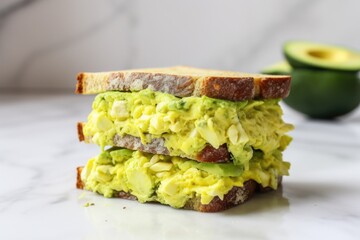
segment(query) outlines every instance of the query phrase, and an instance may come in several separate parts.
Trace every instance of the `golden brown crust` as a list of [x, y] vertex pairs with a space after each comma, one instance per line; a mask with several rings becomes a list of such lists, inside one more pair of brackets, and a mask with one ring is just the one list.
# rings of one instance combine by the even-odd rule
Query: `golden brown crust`
[[82, 189], [84, 188], [84, 184], [81, 179], [81, 173], [83, 169], [83, 167], [77, 167], [77, 177], [76, 186], [78, 189]]
[[201, 88], [200, 95], [207, 96], [213, 98], [237, 101], [253, 99], [255, 96], [255, 83], [253, 78], [249, 77], [230, 78], [224, 77], [210, 77], [203, 81]]
[[77, 125], [77, 130], [78, 138], [80, 142], [85, 141], [85, 137], [83, 131], [84, 123], [80, 122], [78, 122]]
[[90, 73], [80, 73], [77, 77], [77, 83], [75, 92], [79, 94], [91, 94], [103, 92], [111, 90], [126, 91], [137, 91], [148, 88], [157, 91], [169, 93], [179, 97], [194, 96], [205, 96], [234, 101], [257, 99], [262, 99], [285, 98], [289, 94], [291, 77], [289, 76], [279, 76], [243, 73], [211, 70], [179, 66], [175, 67], [156, 69], [124, 70], [125, 71]]
[[202, 151], [196, 155], [196, 160], [200, 162], [218, 162], [216, 163], [225, 162], [229, 162], [231, 159], [230, 154], [229, 152], [226, 144], [221, 145], [218, 149], [217, 149], [213, 147], [209, 144], [207, 144], [204, 149], [200, 150]]
[[276, 78], [268, 77], [260, 81], [260, 92], [258, 97], [262, 99], [279, 98], [284, 98], [288, 96], [290, 92], [290, 84], [291, 84], [290, 80], [289, 80], [285, 78]]
[[84, 83], [85, 85], [84, 77], [84, 73], [79, 73], [77, 77], [77, 81], [75, 93], [84, 93]]
[[[185, 209], [198, 211], [203, 212], [217, 212], [225, 210], [239, 205], [245, 202], [251, 198], [256, 192], [261, 192], [265, 190], [258, 183], [253, 180], [248, 180], [250, 181], [245, 182], [243, 187], [234, 187], [226, 194], [222, 200], [218, 197], [214, 197], [212, 201], [208, 204], [202, 204], [199, 198], [194, 198], [187, 201], [183, 208]], [[115, 193], [113, 197], [131, 200], [138, 200], [135, 196], [129, 193], [122, 191], [120, 191]], [[84, 184], [81, 179], [81, 175], [82, 167], [77, 167], [77, 181], [76, 185], [78, 189], [84, 189]], [[273, 189], [269, 188], [265, 188], [266, 191], [272, 191]], [[280, 177], [278, 180], [280, 186], [282, 178]]]

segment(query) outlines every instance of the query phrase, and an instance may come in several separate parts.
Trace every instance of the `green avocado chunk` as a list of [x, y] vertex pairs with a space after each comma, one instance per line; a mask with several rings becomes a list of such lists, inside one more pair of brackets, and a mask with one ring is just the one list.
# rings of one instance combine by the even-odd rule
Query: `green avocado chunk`
[[98, 156], [97, 159], [97, 163], [100, 164], [111, 164], [112, 162], [112, 160], [109, 149], [108, 151], [101, 152]]
[[292, 86], [290, 95], [283, 101], [288, 105], [294, 109], [307, 115], [313, 118], [326, 119], [331, 119], [348, 113], [357, 107], [360, 101], [360, 82], [356, 73], [352, 72], [326, 70], [314, 69], [293, 69], [291, 74], [292, 76]]
[[346, 71], [360, 71], [360, 52], [350, 49], [343, 47], [338, 46], [321, 44], [304, 41], [289, 41], [284, 44], [283, 51], [286, 58], [290, 65], [295, 68], [311, 68], [326, 69]]
[[200, 163], [195, 167], [197, 168], [213, 174], [216, 175], [226, 177], [236, 177], [241, 175], [243, 171], [244, 170], [242, 166], [235, 166], [234, 164], [230, 163], [215, 164], [211, 163]]
[[113, 160], [113, 163], [119, 163], [125, 161], [130, 158], [132, 157], [133, 151], [129, 150], [130, 149], [126, 149], [118, 148], [120, 149], [114, 148], [113, 147], [110, 151], [110, 154]]

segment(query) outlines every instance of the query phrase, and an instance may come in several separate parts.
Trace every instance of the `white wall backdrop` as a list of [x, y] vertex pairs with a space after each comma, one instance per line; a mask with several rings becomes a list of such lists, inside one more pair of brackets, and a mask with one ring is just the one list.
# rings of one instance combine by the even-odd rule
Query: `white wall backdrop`
[[181, 64], [193, 66], [254, 72], [258, 71], [264, 66], [282, 59], [281, 48], [283, 42], [290, 39], [301, 39], [345, 45], [360, 50], [360, 1], [356, 0], [232, 0], [172, 0], [135, 0], [131, 1], [108, 0], [0, 0], [0, 89], [18, 89], [41, 88], [74, 89], [76, 74], [81, 71], [101, 71], [143, 67], [157, 67]]

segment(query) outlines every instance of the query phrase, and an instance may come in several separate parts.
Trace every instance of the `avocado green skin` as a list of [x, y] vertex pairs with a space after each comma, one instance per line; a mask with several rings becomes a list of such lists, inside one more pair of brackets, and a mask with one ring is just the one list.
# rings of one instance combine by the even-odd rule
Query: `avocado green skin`
[[[295, 44], [301, 45], [303, 41], [287, 41], [283, 46], [283, 54], [288, 63], [290, 64], [292, 68], [300, 68], [319, 69], [323, 69], [339, 71], [347, 71], [355, 73], [359, 71], [360, 71], [360, 61], [357, 65], [353, 66], [346, 65], [342, 64], [342, 65], [332, 63], [329, 59], [329, 64], [323, 63], [317, 62], [319, 63], [313, 62], [307, 61], [306, 59], [302, 59], [300, 60], [298, 56], [295, 54], [290, 52], [289, 48], [290, 45]], [[359, 56], [359, 52], [355, 50], [347, 49], [346, 50], [352, 53], [357, 56]], [[340, 49], [345, 49], [345, 48], [338, 46], [333, 46], [331, 47], [335, 50]], [[314, 44], [318, 45], [322, 45], [320, 44], [314, 43]], [[307, 44], [310, 42], [303, 42]], [[330, 46], [328, 45], [323, 45], [328, 47]]]
[[285, 103], [294, 109], [307, 115], [312, 118], [325, 119], [331, 119], [348, 113], [355, 109], [359, 105], [360, 99], [360, 82], [357, 73], [340, 71], [307, 69], [292, 69], [292, 75], [291, 91], [288, 98], [284, 99]]

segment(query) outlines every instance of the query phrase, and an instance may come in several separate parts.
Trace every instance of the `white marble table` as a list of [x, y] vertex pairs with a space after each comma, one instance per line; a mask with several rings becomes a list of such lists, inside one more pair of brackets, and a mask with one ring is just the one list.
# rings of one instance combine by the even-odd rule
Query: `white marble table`
[[[249, 202], [241, 206], [221, 213], [207, 214], [188, 211], [182, 211], [154, 204], [141, 204], [132, 201], [103, 198], [91, 193], [75, 189], [75, 167], [85, 163], [87, 159], [99, 151], [96, 146], [82, 144], [77, 142], [75, 123], [79, 120], [85, 120], [87, 114], [90, 110], [92, 96], [76, 96], [69, 94], [28, 94], [16, 95], [0, 93], [0, 240], [18, 239], [199, 239], [306, 239], [360, 239], [360, 110], [337, 122], [309, 121], [285, 107], [285, 118], [296, 125], [296, 130], [292, 132], [294, 140], [284, 156], [292, 163], [291, 176], [285, 178], [282, 192], [259, 195]], [[94, 206], [84, 207], [90, 201]]]

